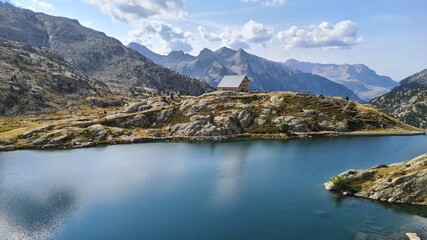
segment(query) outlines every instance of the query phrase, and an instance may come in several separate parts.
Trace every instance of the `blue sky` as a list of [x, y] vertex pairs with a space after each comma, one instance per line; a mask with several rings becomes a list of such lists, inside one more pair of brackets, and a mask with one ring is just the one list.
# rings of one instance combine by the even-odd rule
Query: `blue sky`
[[15, 5], [57, 16], [63, 16], [79, 20], [81, 24], [103, 32], [120, 40], [125, 44], [133, 41], [141, 43], [159, 53], [166, 54], [172, 50], [183, 50], [195, 55], [205, 47], [215, 50], [225, 45], [236, 49], [243, 48], [249, 52], [276, 61], [284, 61], [293, 58], [303, 61], [326, 63], [364, 63], [381, 74], [390, 76], [397, 81], [427, 67], [427, 13], [427, 1], [423, 0], [217, 0], [213, 1], [209, 0], [11, 0]]

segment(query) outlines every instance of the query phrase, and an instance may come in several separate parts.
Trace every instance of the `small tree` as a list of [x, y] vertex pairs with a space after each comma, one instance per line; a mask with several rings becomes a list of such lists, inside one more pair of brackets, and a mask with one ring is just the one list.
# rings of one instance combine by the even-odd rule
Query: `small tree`
[[289, 133], [289, 125], [285, 123], [282, 123], [278, 125], [278, 127], [281, 133]]

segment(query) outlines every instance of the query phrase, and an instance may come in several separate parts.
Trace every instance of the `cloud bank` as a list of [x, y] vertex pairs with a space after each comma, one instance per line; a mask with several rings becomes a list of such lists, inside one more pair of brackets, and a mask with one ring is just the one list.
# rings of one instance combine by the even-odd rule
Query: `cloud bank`
[[277, 38], [283, 42], [284, 42], [286, 48], [337, 48], [335, 49], [344, 48], [350, 48], [355, 45], [364, 41], [362, 37], [358, 35], [357, 27], [355, 23], [349, 20], [344, 20], [333, 25], [327, 22], [323, 22], [318, 25], [312, 25], [306, 28], [300, 28], [296, 26], [291, 26], [288, 30], [282, 31], [277, 34]]
[[287, 2], [284, 0], [273, 0], [269, 1], [261, 0], [242, 0], [242, 2], [249, 3], [259, 3], [264, 6], [270, 6], [268, 7], [275, 6], [280, 6], [285, 4]]
[[186, 16], [185, 7], [185, 0], [84, 0], [85, 2], [98, 7], [102, 11], [121, 21], [131, 23], [140, 19], [146, 19], [148, 18], [153, 19], [176, 18], [181, 18]]
[[147, 45], [154, 43], [160, 46], [158, 50], [164, 53], [175, 50], [182, 50], [188, 52], [192, 50], [192, 44], [193, 38], [190, 32], [184, 31], [165, 22], [166, 19], [181, 19], [187, 16], [185, 9], [185, 0], [83, 0], [87, 3], [95, 6], [103, 12], [108, 14], [115, 19], [126, 23], [132, 26], [132, 30], [127, 35], [125, 40], [129, 42], [135, 41]]
[[273, 29], [269, 28], [264, 25], [253, 20], [251, 20], [244, 24], [241, 29], [235, 30], [228, 28], [224, 29], [224, 31], [218, 34], [208, 33], [203, 26], [199, 26], [198, 30], [203, 39], [210, 42], [217, 41], [221, 41], [222, 45], [233, 48], [250, 48], [251, 44], [257, 44], [263, 46], [274, 37]]

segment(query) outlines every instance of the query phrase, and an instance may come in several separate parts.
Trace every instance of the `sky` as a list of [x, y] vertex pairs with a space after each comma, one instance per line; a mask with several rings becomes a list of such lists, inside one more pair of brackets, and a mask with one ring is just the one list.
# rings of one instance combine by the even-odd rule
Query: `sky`
[[137, 42], [162, 55], [178, 49], [196, 56], [204, 48], [215, 50], [223, 46], [235, 49], [242, 48], [248, 52], [275, 61], [283, 62], [289, 59], [321, 63], [352, 64], [365, 64], [381, 75], [388, 75], [395, 80], [399, 80], [427, 68], [427, 6], [427, 0], [8, 0], [17, 6], [52, 15], [77, 19], [83, 25], [105, 33], [120, 40], [125, 45], [131, 42]]

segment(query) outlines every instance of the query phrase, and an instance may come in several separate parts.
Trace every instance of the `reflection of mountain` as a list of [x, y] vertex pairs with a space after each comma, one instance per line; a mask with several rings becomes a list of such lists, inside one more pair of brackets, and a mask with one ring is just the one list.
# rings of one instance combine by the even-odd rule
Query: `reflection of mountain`
[[38, 196], [27, 194], [17, 194], [13, 195], [9, 193], [2, 192], [0, 199], [0, 213], [2, 217], [0, 219], [0, 239], [50, 239], [55, 234], [57, 229], [66, 218], [70, 215], [77, 204], [77, 199], [73, 191], [66, 188], [56, 189], [42, 196]]

